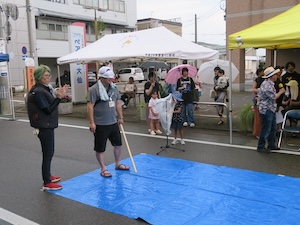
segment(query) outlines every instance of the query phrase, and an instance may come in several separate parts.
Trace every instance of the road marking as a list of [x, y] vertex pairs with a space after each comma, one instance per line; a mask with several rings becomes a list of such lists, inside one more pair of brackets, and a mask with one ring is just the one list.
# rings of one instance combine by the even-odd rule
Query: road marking
[[[200, 144], [210, 145], [217, 146], [234, 148], [251, 150], [255, 150], [256, 152], [256, 147], [240, 145], [231, 144], [223, 143], [219, 143], [206, 141], [202, 141], [193, 139], [189, 139], [185, 138], [184, 140], [187, 142], [195, 143]], [[152, 136], [154, 135], [140, 133], [132, 132], [125, 131], [126, 134], [135, 136], [148, 137], [156, 138], [161, 139], [166, 139], [166, 137], [164, 136]], [[76, 125], [64, 124], [59, 124], [59, 126], [72, 128], [83, 129], [89, 130], [89, 127]], [[273, 151], [273, 153], [281, 153], [293, 155], [300, 155], [300, 152], [294, 151], [282, 150], [278, 150], [280, 151]], [[16, 120], [22, 122], [28, 122], [29, 124], [29, 120], [19, 119]], [[173, 140], [175, 138], [171, 137], [169, 139]]]
[[9, 223], [13, 225], [38, 225], [38, 224], [25, 218], [20, 216], [16, 214], [6, 210], [2, 208], [0, 208], [0, 223], [1, 225], [1, 220]]

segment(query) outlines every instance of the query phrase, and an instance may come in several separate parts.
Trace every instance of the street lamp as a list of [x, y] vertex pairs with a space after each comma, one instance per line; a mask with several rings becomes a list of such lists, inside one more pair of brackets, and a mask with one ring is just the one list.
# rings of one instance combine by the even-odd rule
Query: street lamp
[[[93, 9], [94, 11], [94, 25], [95, 37], [95, 41], [99, 40], [98, 39], [98, 35], [99, 33], [98, 28], [97, 13], [95, 12], [99, 11], [101, 12], [105, 12], [108, 10], [106, 9], [96, 7], [88, 6], [83, 6], [84, 9]], [[96, 64], [96, 79], [98, 79], [98, 74], [99, 66], [98, 62], [94, 63]]]

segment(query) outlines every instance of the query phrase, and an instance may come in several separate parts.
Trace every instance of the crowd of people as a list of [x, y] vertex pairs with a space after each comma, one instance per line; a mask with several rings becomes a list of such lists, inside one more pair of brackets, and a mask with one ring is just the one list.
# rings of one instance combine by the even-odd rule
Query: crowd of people
[[[94, 137], [94, 151], [100, 167], [100, 175], [105, 178], [109, 178], [113, 176], [107, 169], [104, 158], [104, 154], [108, 139], [114, 148], [115, 170], [128, 171], [130, 167], [121, 163], [122, 141], [120, 133], [120, 127], [123, 123], [123, 108], [127, 108], [130, 100], [137, 89], [133, 77], [129, 78], [128, 84], [124, 86], [124, 92], [122, 96], [114, 83], [115, 74], [110, 67], [104, 66], [99, 69], [97, 83], [90, 88], [87, 99], [87, 107], [90, 131]], [[276, 145], [276, 133], [281, 129], [280, 124], [285, 113], [292, 109], [300, 109], [300, 97], [299, 93], [300, 81], [300, 75], [295, 70], [295, 63], [289, 61], [285, 67], [270, 67], [256, 70], [257, 77], [253, 83], [253, 103], [255, 111], [255, 119], [253, 133], [258, 139], [257, 151], [265, 153], [279, 149]], [[55, 182], [60, 181], [60, 177], [51, 174], [51, 163], [54, 152], [54, 130], [58, 125], [58, 105], [69, 87], [67, 83], [55, 90], [50, 84], [51, 76], [49, 67], [42, 65], [35, 68], [34, 75], [36, 83], [29, 92], [27, 104], [30, 123], [40, 141], [43, 155], [42, 166], [43, 190], [58, 190], [63, 187]], [[193, 107], [194, 100], [193, 91], [197, 90], [196, 101], [200, 101], [201, 91], [201, 82], [197, 77], [193, 79], [189, 77], [189, 71], [187, 67], [182, 67], [181, 76], [171, 90], [172, 103], [171, 120], [170, 128], [174, 130], [174, 139], [171, 143], [185, 145], [183, 127], [195, 127], [195, 122], [193, 110], [198, 109]], [[157, 80], [154, 72], [150, 72], [147, 81], [144, 86], [144, 97], [147, 120], [149, 127], [148, 131], [151, 135], [162, 134], [160, 127], [160, 113], [155, 109], [161, 98], [160, 85]], [[216, 66], [215, 71], [213, 91], [215, 102], [220, 103], [216, 105], [217, 114], [220, 119], [218, 125], [223, 124], [223, 103], [228, 100], [227, 91], [230, 82], [223, 69]], [[297, 120], [290, 118], [291, 126], [296, 126]]]
[[[253, 101], [255, 117], [254, 118], [253, 135], [259, 139], [258, 142], [257, 151], [265, 153], [270, 153], [270, 150], [280, 150], [276, 145], [276, 133], [281, 132], [281, 125], [283, 121], [283, 118], [286, 112], [292, 109], [300, 109], [300, 98], [299, 94], [300, 86], [300, 75], [295, 70], [295, 62], [287, 62], [285, 67], [277, 66], [274, 68], [271, 66], [264, 69], [260, 68], [256, 70], [257, 78], [254, 80], [252, 88], [254, 96]], [[293, 118], [289, 118], [290, 122], [290, 126], [297, 126], [297, 120]]]

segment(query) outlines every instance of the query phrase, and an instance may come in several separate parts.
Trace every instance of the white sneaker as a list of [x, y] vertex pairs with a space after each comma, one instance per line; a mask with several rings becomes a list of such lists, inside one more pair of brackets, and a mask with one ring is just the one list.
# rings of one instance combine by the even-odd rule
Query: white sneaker
[[192, 123], [191, 122], [190, 127], [195, 127], [195, 125], [196, 124]]
[[188, 124], [189, 123], [185, 122], [183, 124], [184, 127], [188, 126]]
[[156, 134], [152, 129], [150, 132], [151, 135], [156, 135]]
[[151, 129], [148, 129], [149, 134], [151, 131]]
[[172, 145], [177, 145], [175, 144], [179, 143], [179, 140], [175, 139], [172, 141]]
[[157, 133], [155, 134], [162, 134], [162, 131], [158, 130], [154, 131]]
[[128, 107], [125, 105], [123, 105], [123, 108], [126, 109]]
[[180, 145], [185, 145], [185, 142], [182, 138], [180, 142], [182, 144]]

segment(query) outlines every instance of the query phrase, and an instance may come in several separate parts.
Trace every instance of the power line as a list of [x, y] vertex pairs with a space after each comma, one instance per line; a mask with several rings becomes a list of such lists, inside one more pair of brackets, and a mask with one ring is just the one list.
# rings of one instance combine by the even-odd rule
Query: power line
[[[218, 4], [213, 7], [206, 12], [202, 14], [197, 17], [197, 21], [204, 20], [212, 16], [217, 13], [220, 9], [219, 7], [221, 2], [223, 2], [223, 0], [221, 0]], [[195, 23], [194, 19], [191, 19], [189, 20], [181, 22], [186, 25], [182, 26], [185, 27], [190, 26], [195, 24]], [[189, 23], [190, 22], [192, 23]], [[189, 24], [186, 24], [187, 23]]]

